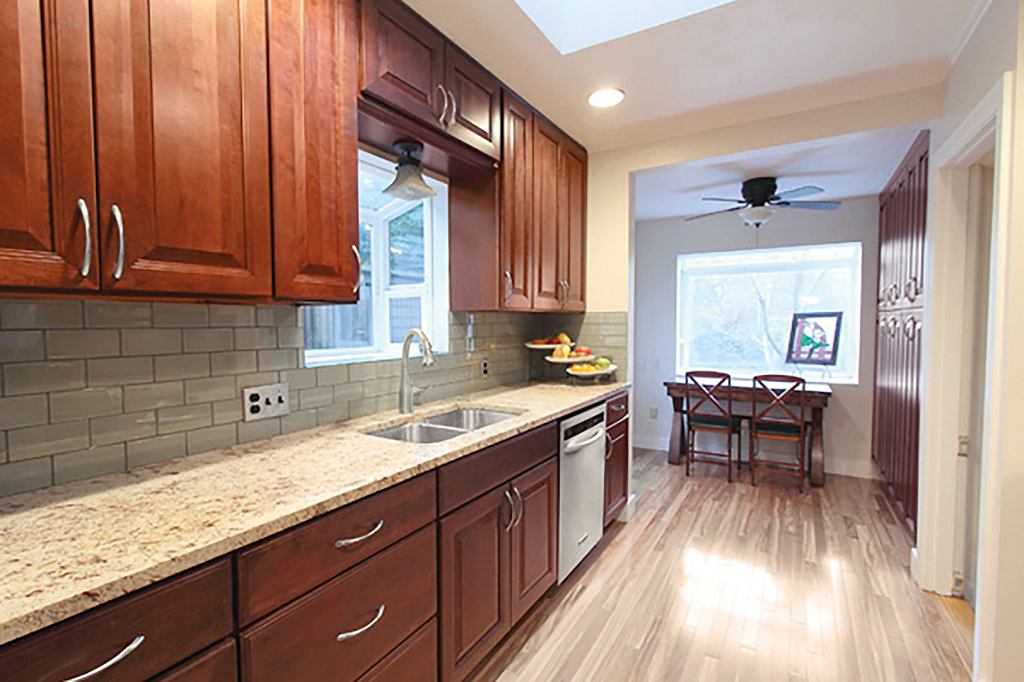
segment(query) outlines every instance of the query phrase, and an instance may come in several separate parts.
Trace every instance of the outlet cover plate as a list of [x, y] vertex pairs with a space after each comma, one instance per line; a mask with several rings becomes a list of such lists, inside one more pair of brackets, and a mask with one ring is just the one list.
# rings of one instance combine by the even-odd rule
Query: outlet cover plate
[[285, 382], [244, 388], [242, 392], [243, 412], [245, 422], [272, 418], [286, 415], [290, 413], [289, 395], [289, 384]]

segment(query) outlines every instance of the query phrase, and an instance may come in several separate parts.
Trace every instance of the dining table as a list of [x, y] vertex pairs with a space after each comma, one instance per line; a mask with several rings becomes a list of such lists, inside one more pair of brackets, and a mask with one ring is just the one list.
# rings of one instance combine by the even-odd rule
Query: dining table
[[[809, 383], [804, 384], [805, 404], [809, 409], [808, 429], [810, 440], [810, 456], [808, 464], [808, 477], [813, 486], [823, 486], [825, 481], [824, 412], [832, 395], [832, 388], [828, 383]], [[688, 390], [696, 393], [698, 389], [692, 385], [688, 387], [684, 376], [678, 375], [664, 382], [668, 396], [672, 399], [674, 413], [673, 417], [668, 460], [669, 464], [680, 465], [683, 461], [683, 446], [686, 429], [685, 398]], [[754, 379], [734, 378], [729, 385], [718, 389], [722, 397], [730, 396], [735, 405], [749, 405], [754, 395]]]

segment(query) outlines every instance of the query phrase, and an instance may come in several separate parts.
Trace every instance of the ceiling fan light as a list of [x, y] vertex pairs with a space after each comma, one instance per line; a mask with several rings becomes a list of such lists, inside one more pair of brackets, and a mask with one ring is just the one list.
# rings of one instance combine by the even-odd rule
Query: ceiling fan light
[[616, 88], [601, 88], [591, 93], [588, 98], [588, 102], [592, 107], [599, 108], [607, 108], [615, 106], [622, 102], [625, 98], [625, 94], [623, 90]]
[[415, 142], [396, 142], [395, 149], [400, 153], [394, 181], [382, 191], [386, 195], [409, 201], [433, 197], [437, 193], [424, 181], [419, 159], [413, 155], [422, 152], [422, 144]]
[[777, 209], [769, 206], [752, 206], [743, 209], [738, 212], [739, 217], [749, 226], [758, 228], [770, 220], [775, 214]]

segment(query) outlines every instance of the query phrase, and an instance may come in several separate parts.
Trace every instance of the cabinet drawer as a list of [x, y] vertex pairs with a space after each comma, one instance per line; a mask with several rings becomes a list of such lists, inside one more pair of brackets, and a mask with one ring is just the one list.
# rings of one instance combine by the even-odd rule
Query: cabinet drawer
[[234, 639], [227, 639], [154, 679], [154, 682], [235, 682], [237, 678], [237, 664], [236, 645]]
[[438, 480], [439, 496], [439, 514], [444, 515], [514, 477], [557, 453], [558, 447], [558, 426], [553, 422], [484, 449], [479, 452], [441, 467]]
[[437, 596], [436, 561], [436, 525], [432, 524], [278, 611], [240, 634], [242, 680], [354, 680], [369, 669], [436, 613]]
[[232, 632], [230, 563], [225, 559], [154, 586], [13, 643], [0, 650], [0, 671], [5, 682], [66, 680], [84, 674], [112, 660], [141, 638], [141, 642], [101, 674], [103, 682], [145, 679], [165, 670]]
[[245, 625], [290, 601], [425, 525], [436, 517], [436, 475], [430, 472], [287, 531], [238, 553], [238, 604], [240, 625]]
[[432, 619], [384, 659], [363, 676], [359, 678], [359, 682], [437, 682], [437, 628], [436, 619]]
[[607, 401], [607, 413], [606, 417], [608, 425], [612, 425], [629, 416], [629, 398], [628, 393], [624, 393], [614, 396]]

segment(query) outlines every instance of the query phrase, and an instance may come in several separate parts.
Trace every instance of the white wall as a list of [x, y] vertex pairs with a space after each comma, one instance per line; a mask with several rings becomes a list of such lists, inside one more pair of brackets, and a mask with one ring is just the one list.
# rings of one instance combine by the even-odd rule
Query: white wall
[[[754, 247], [754, 232], [734, 215], [722, 215], [689, 224], [678, 218], [638, 222], [635, 239], [636, 306], [635, 313], [634, 433], [637, 446], [667, 449], [673, 413], [662, 383], [674, 375], [676, 303], [676, 260], [677, 254], [749, 249]], [[760, 231], [759, 246], [764, 248], [843, 242], [862, 242], [863, 253], [860, 380], [857, 385], [838, 385], [825, 415], [826, 472], [862, 477], [875, 477], [870, 456], [875, 336], [878, 257], [878, 197], [848, 199], [836, 212], [781, 211]], [[657, 410], [657, 418], [650, 418], [652, 408]]]

